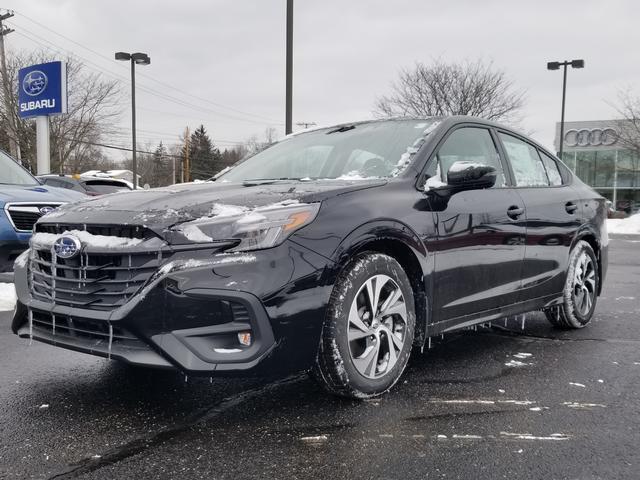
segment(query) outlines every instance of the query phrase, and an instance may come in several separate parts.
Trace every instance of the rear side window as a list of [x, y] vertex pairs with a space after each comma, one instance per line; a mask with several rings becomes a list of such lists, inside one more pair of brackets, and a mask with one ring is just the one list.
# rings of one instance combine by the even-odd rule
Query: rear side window
[[517, 138], [507, 134], [499, 133], [499, 136], [502, 142], [512, 167], [517, 187], [528, 187], [549, 186], [549, 181], [543, 164], [539, 156], [535, 147]]
[[562, 185], [562, 178], [558, 166], [557, 162], [551, 157], [542, 151], [538, 150], [538, 154], [539, 153], [546, 170], [550, 185], [555, 186]]
[[130, 190], [127, 186], [121, 183], [117, 182], [111, 182], [107, 180], [97, 180], [93, 181], [88, 181], [84, 182], [84, 185], [87, 191], [88, 191], [100, 194], [106, 194]]
[[436, 156], [438, 164], [434, 166], [430, 165], [430, 171], [438, 167], [441, 174], [441, 180], [447, 182], [447, 172], [454, 163], [458, 161], [465, 161], [483, 164], [494, 167], [497, 174], [496, 187], [504, 186], [506, 182], [502, 166], [499, 155], [489, 130], [482, 128], [468, 127], [464, 127], [456, 130], [449, 136], [439, 150]]
[[50, 178], [42, 178], [41, 181], [46, 185], [52, 186], [55, 187], [60, 187], [62, 186], [60, 181], [56, 179]]

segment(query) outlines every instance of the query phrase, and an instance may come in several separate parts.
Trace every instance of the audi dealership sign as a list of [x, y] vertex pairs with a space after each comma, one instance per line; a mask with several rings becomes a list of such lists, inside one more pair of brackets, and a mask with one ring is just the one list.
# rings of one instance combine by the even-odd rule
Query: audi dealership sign
[[[619, 148], [619, 138], [621, 125], [619, 120], [597, 120], [595, 121], [584, 121], [566, 122], [565, 127], [564, 134], [562, 138], [565, 149], [594, 149], [598, 150]], [[556, 124], [556, 136], [555, 143], [557, 149], [559, 146], [560, 123]]]
[[566, 146], [573, 147], [606, 146], [610, 146], [616, 143], [618, 136], [618, 132], [612, 128], [593, 128], [591, 129], [583, 128], [581, 129], [571, 129], [566, 131], [564, 137], [564, 142]]

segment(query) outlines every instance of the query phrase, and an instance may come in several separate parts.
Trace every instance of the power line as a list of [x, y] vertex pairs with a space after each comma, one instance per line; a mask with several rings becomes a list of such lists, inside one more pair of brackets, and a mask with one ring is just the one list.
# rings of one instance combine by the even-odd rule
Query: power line
[[[57, 53], [62, 53], [72, 58], [82, 60], [85, 65], [98, 73], [110, 76], [122, 84], [128, 87], [130, 82], [126, 77], [105, 69], [100, 65], [74, 52], [56, 44], [21, 26], [12, 24], [24, 31], [15, 32], [41, 46]], [[195, 110], [207, 112], [233, 120], [262, 125], [269, 125], [267, 122], [243, 118], [191, 103], [178, 98], [158, 91], [143, 85], [139, 85], [138, 89], [144, 92], [170, 102]], [[31, 35], [57, 48], [57, 51], [24, 33], [25, 30]], [[95, 66], [92, 69], [91, 65]]]
[[[139, 75], [155, 82], [158, 84], [176, 91], [197, 100], [247, 116], [257, 118], [267, 122], [280, 125], [276, 120], [258, 114], [254, 114], [207, 99], [190, 93], [167, 83], [157, 79], [150, 75], [144, 74], [142, 71]], [[74, 40], [54, 30], [24, 14], [21, 12], [16, 12], [22, 17], [37, 25], [86, 50], [99, 57], [111, 62], [113, 59], [110, 58]], [[35, 35], [32, 31], [31, 33]]]

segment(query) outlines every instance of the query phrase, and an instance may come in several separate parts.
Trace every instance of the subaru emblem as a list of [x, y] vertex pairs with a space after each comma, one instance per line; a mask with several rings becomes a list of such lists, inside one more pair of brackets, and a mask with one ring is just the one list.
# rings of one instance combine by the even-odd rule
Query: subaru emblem
[[52, 212], [54, 209], [55, 211], [55, 207], [49, 206], [42, 206], [44, 207], [40, 207], [39, 210], [42, 215], [45, 215]]
[[39, 70], [35, 70], [28, 73], [24, 78], [22, 83], [22, 87], [25, 93], [30, 96], [36, 96], [41, 94], [45, 89], [48, 83], [48, 79], [45, 73]]
[[68, 259], [73, 257], [79, 253], [82, 246], [80, 241], [77, 237], [69, 235], [65, 235], [60, 237], [54, 242], [53, 247], [56, 256], [64, 259]]

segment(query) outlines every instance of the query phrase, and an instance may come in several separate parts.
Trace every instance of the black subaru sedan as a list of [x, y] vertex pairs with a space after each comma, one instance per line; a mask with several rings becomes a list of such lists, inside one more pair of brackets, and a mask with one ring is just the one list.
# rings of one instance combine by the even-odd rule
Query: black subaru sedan
[[418, 350], [433, 336], [533, 310], [542, 310], [556, 328], [583, 328], [591, 320], [607, 269], [606, 200], [576, 178], [564, 164], [537, 143], [505, 127], [470, 117], [443, 118], [401, 119], [344, 124], [296, 134], [237, 164], [214, 182], [116, 194], [59, 209], [37, 221], [29, 250], [15, 261], [15, 281], [18, 298], [12, 329], [17, 335], [56, 346], [151, 367], [171, 368], [193, 376], [308, 369], [330, 392], [358, 399], [385, 393], [399, 379], [415, 346]]

